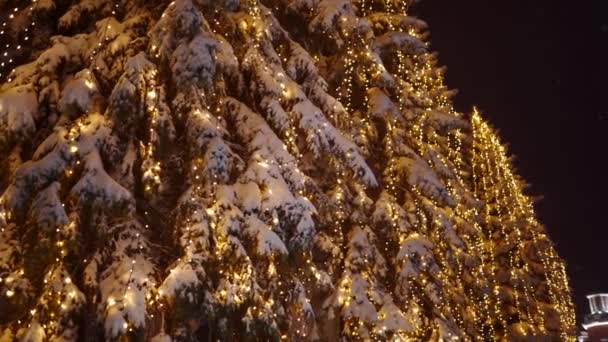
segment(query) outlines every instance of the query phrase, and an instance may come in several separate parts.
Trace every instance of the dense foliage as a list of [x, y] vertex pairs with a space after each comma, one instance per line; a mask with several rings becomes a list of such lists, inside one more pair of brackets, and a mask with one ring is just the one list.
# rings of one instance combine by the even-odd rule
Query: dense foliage
[[0, 2], [0, 21], [5, 20], [0, 37], [0, 255], [0, 341], [152, 340], [157, 341], [335, 340], [428, 341], [473, 340], [548, 341], [573, 339], [573, 308], [563, 264], [543, 230], [495, 132], [474, 112], [469, 119], [453, 110], [441, 69], [425, 40], [426, 24], [408, 14], [408, 1], [380, 0], [144, 0], [44, 0]]

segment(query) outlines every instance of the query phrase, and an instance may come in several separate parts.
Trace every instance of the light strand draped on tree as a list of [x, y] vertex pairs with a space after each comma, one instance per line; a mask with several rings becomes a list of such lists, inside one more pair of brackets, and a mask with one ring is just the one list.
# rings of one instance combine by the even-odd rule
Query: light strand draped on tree
[[[575, 325], [574, 310], [563, 263], [557, 255], [553, 245], [535, 216], [532, 203], [528, 197], [523, 194], [524, 183], [513, 173], [511, 163], [495, 132], [481, 118], [480, 114], [475, 109], [471, 118], [473, 140], [472, 157], [475, 193], [486, 203], [483, 215], [491, 253], [489, 260], [494, 276], [495, 304], [502, 314], [502, 325], [511, 330], [519, 330], [527, 335], [537, 336], [541, 340], [545, 329], [555, 329], [559, 326], [571, 327]], [[567, 341], [569, 330], [561, 331], [560, 339]]]
[[564, 266], [534, 215], [500, 143], [475, 112], [471, 122], [451, 107], [452, 92], [443, 83], [444, 72], [426, 43], [426, 24], [407, 13], [413, 1], [373, 0], [189, 0], [163, 1], [47, 0], [17, 1], [0, 0], [0, 67], [0, 311], [0, 341], [194, 340], [253, 341], [417, 340], [424, 341], [477, 340], [572, 340], [574, 322]]

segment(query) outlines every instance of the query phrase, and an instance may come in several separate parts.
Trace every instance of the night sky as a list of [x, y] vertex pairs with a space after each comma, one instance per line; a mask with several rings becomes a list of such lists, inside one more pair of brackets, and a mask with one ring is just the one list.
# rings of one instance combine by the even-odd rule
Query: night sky
[[540, 198], [536, 205], [539, 216], [566, 262], [574, 292], [578, 323], [588, 311], [586, 295], [595, 292], [608, 292], [608, 134], [608, 0], [580, 0], [576, 1], [554, 0], [504, 1], [473, 0], [424, 0], [415, 7], [412, 13], [429, 23], [432, 49], [438, 52], [440, 63], [447, 66], [447, 85], [460, 91], [456, 98], [456, 109], [467, 112], [475, 104], [499, 131], [501, 138], [508, 143], [520, 175], [531, 184], [527, 194]]

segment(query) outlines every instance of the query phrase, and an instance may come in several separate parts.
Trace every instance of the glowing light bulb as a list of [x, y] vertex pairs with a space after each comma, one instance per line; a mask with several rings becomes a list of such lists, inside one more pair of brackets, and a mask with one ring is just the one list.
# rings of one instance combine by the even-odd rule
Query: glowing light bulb
[[89, 80], [85, 80], [85, 86], [90, 89], [93, 89], [94, 88], [94, 84], [93, 82]]

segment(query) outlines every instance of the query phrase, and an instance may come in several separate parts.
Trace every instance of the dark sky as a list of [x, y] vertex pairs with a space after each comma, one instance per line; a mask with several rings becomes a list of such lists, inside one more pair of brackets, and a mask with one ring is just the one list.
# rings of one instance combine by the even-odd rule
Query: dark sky
[[515, 162], [519, 172], [531, 185], [528, 194], [543, 197], [535, 206], [560, 254], [566, 261], [574, 292], [578, 322], [589, 311], [585, 295], [599, 291], [608, 292], [608, 92], [608, 0], [537, 0], [515, 1], [461, 0], [424, 0], [415, 7], [413, 14], [425, 20], [430, 26], [432, 48], [439, 53], [440, 63], [447, 66], [447, 85], [460, 91], [456, 99], [456, 108], [461, 111], [467, 111], [476, 104], [497, 129], [517, 158]]

